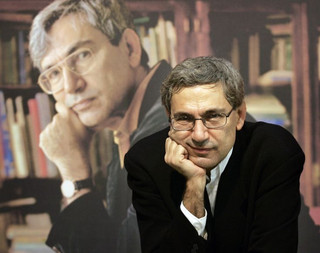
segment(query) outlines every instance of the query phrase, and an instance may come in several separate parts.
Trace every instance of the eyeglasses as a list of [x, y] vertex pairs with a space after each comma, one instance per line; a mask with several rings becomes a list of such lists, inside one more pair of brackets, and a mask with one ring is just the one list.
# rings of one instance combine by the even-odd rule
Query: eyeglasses
[[170, 119], [169, 120], [173, 129], [177, 131], [189, 131], [193, 129], [195, 125], [195, 121], [197, 120], [201, 120], [205, 127], [209, 129], [215, 129], [220, 128], [226, 125], [228, 117], [229, 117], [234, 109], [232, 108], [230, 112], [228, 114], [220, 113], [209, 113], [203, 117], [199, 118], [195, 118], [191, 115], [186, 114], [180, 115], [177, 116]]
[[46, 93], [51, 94], [55, 93], [63, 89], [64, 83], [64, 78], [62, 66], [64, 65], [68, 70], [78, 75], [83, 75], [87, 73], [91, 70], [92, 66], [93, 66], [94, 56], [93, 52], [88, 48], [83, 48], [74, 52], [61, 61], [40, 74], [38, 81], [38, 83], [41, 87]]

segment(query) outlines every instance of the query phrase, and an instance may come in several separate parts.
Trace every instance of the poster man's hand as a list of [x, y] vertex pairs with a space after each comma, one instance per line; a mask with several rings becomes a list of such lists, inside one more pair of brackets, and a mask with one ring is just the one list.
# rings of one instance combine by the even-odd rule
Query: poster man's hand
[[85, 127], [74, 112], [61, 103], [56, 103], [57, 114], [53, 118], [52, 122], [44, 129], [40, 136], [40, 146], [48, 158], [56, 164], [63, 179], [77, 180], [89, 177], [91, 173], [90, 169], [89, 152], [90, 143], [93, 135], [93, 131]]

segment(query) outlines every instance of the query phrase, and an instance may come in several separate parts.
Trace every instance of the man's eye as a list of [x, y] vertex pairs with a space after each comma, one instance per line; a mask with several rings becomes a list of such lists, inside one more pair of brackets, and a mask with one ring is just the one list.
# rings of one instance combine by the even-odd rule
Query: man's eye
[[194, 118], [190, 116], [186, 115], [180, 115], [174, 119], [177, 121], [182, 122], [193, 122]]
[[205, 117], [207, 121], [211, 121], [218, 120], [224, 117], [224, 115], [216, 113], [212, 113], [214, 114], [205, 115], [207, 116]]
[[61, 73], [59, 69], [55, 69], [51, 71], [47, 74], [47, 78], [50, 80], [54, 80], [58, 78], [59, 78]]
[[84, 60], [85, 60], [91, 56], [91, 52], [87, 50], [85, 51], [81, 51], [81, 52], [77, 54], [77, 59], [81, 61]]

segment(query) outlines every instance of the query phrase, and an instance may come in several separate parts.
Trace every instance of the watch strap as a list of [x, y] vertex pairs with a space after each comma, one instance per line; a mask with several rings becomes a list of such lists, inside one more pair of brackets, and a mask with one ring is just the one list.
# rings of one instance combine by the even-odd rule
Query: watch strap
[[86, 179], [75, 181], [74, 182], [75, 190], [79, 190], [87, 188], [92, 189], [93, 189], [93, 182], [92, 178], [88, 178]]

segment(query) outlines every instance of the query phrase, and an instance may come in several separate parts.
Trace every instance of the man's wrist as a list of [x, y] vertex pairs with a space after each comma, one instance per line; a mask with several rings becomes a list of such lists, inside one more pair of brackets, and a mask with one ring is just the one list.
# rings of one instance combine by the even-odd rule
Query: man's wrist
[[82, 189], [76, 192], [71, 198], [67, 198], [63, 197], [62, 202], [61, 210], [62, 209], [63, 209], [69, 205], [76, 200], [89, 193], [93, 190], [91, 189], [85, 188], [87, 189]]
[[86, 179], [77, 180], [71, 181], [73, 180], [64, 180], [61, 185], [61, 191], [63, 195], [65, 199], [64, 203], [69, 204], [74, 201], [74, 200], [91, 191], [94, 187], [93, 181], [92, 178], [84, 178]]
[[199, 177], [191, 179], [189, 179], [186, 183], [186, 188], [183, 197], [183, 203], [186, 209], [195, 216], [199, 218], [203, 217], [205, 215], [204, 200], [204, 191], [206, 179], [205, 176], [203, 177]]
[[206, 230], [205, 232], [205, 228], [207, 217], [207, 212], [205, 209], [205, 214], [204, 216], [199, 218], [195, 216], [184, 206], [183, 201], [182, 201], [180, 205], [180, 210], [197, 231], [199, 236], [200, 236], [204, 237]]

